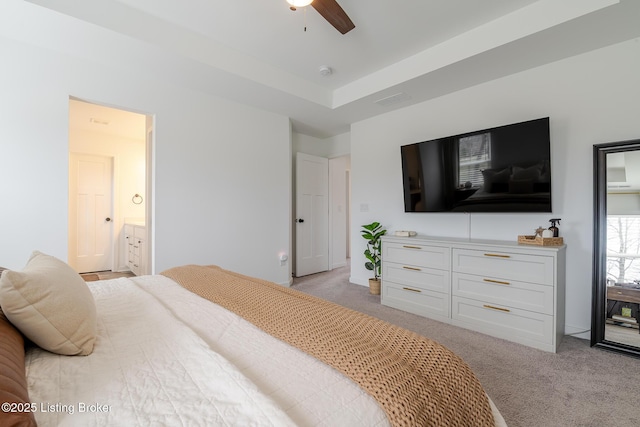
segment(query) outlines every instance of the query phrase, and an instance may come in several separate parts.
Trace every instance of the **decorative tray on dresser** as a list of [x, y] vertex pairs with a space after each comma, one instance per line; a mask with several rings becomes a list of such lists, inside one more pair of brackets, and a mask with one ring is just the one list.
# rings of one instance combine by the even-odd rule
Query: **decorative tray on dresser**
[[543, 246], [527, 245], [504, 241], [426, 237], [420, 235], [413, 237], [386, 236], [382, 238], [382, 304], [423, 316], [547, 351], [555, 352], [564, 334], [565, 280], [565, 245]]

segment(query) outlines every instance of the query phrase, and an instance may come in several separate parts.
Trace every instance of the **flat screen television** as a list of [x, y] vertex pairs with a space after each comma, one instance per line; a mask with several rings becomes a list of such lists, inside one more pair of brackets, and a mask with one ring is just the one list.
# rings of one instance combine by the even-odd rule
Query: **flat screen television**
[[549, 117], [401, 146], [402, 166], [405, 212], [551, 212], [551, 181]]

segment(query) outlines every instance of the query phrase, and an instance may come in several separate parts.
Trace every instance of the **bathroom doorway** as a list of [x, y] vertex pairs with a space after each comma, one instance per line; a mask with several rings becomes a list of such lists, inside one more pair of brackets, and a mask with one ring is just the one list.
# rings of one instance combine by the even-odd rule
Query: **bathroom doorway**
[[68, 239], [68, 263], [80, 273], [106, 271], [120, 272], [129, 270], [124, 228], [127, 223], [143, 224], [146, 230], [145, 273], [151, 272], [151, 246], [150, 178], [150, 157], [153, 134], [153, 117], [148, 115], [102, 105], [70, 97], [69, 104], [69, 216]]

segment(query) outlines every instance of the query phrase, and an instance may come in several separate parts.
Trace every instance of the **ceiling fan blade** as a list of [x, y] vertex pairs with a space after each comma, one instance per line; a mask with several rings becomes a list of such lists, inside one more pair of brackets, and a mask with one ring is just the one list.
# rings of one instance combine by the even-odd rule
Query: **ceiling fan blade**
[[313, 0], [311, 6], [317, 11], [332, 25], [341, 33], [345, 34], [354, 28], [355, 26], [349, 17], [336, 0]]

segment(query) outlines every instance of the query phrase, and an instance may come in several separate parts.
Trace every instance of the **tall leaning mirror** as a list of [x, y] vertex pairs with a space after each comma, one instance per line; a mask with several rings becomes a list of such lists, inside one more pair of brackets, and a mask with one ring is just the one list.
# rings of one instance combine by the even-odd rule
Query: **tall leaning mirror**
[[633, 140], [594, 145], [594, 222], [593, 297], [591, 345], [640, 357], [640, 157], [640, 140]]

